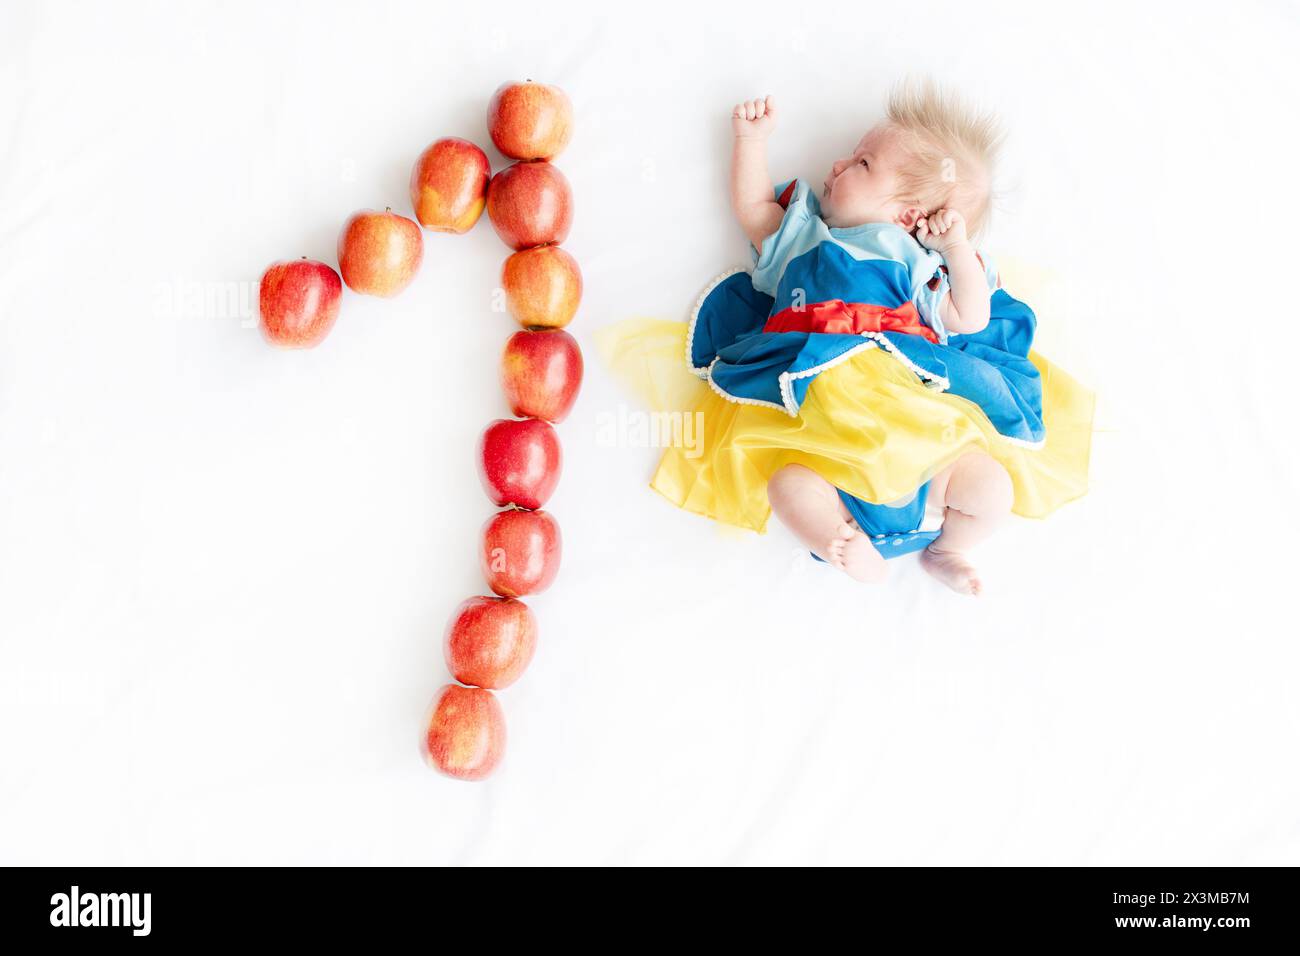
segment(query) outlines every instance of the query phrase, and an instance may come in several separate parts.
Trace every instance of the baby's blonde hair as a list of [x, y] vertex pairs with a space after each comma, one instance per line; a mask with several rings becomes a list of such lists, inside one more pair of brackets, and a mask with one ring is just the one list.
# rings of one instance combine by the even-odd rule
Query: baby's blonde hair
[[928, 79], [920, 81], [905, 80], [892, 90], [888, 101], [886, 125], [899, 133], [898, 142], [908, 160], [898, 172], [900, 187], [896, 198], [918, 205], [928, 214], [945, 207], [955, 208], [965, 217], [970, 236], [979, 235], [988, 223], [992, 204], [992, 179], [994, 162], [1003, 138], [1002, 127], [994, 114], [978, 112]]

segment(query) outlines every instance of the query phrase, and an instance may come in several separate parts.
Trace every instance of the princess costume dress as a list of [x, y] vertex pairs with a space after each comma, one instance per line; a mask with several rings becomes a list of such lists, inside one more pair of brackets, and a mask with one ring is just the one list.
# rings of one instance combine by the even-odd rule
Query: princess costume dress
[[[1027, 306], [1006, 292], [989, 258], [980, 253], [990, 290], [990, 322], [980, 333], [961, 335], [945, 331], [938, 306], [949, 288], [944, 260], [895, 224], [880, 223], [833, 229], [821, 219], [818, 199], [806, 183], [798, 180], [776, 187], [776, 199], [786, 209], [781, 224], [754, 254], [753, 271], [733, 270], [717, 278], [700, 297], [687, 323], [632, 319], [602, 333], [605, 360], [660, 413], [693, 413], [702, 428], [703, 448], [667, 448], [650, 485], [678, 507], [763, 533], [770, 513], [765, 485], [786, 464], [803, 464], [834, 485], [855, 521], [887, 559], [920, 549], [938, 535], [922, 526], [929, 479], [970, 449], [982, 449], [1007, 468], [1015, 489], [1014, 512], [1040, 518], [1086, 492], [1094, 395], [1031, 349], [1037, 318]], [[681, 355], [690, 371], [709, 388], [682, 382]]]

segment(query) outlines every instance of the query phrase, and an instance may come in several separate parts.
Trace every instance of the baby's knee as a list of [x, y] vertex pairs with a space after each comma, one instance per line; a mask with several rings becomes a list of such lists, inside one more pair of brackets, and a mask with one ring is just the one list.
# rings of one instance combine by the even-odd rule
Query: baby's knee
[[808, 486], [817, 478], [816, 474], [806, 467], [798, 464], [787, 464], [776, 471], [769, 479], [767, 485], [769, 496], [786, 496]]
[[[960, 459], [952, 477], [948, 491], [949, 503], [964, 511], [991, 514], [1010, 512], [1014, 501], [1014, 487], [1010, 474], [995, 458], [983, 452], [972, 452]], [[960, 500], [962, 504], [955, 504], [954, 498]]]
[[1015, 494], [1013, 482], [1008, 472], [999, 463], [995, 472], [991, 473], [989, 480], [989, 493], [991, 497], [990, 507], [992, 511], [1002, 514], [1010, 513], [1013, 507]]
[[767, 486], [769, 502], [776, 509], [810, 506], [825, 507], [839, 507], [844, 514], [836, 488], [810, 468], [797, 464], [788, 464], [779, 469], [769, 478]]

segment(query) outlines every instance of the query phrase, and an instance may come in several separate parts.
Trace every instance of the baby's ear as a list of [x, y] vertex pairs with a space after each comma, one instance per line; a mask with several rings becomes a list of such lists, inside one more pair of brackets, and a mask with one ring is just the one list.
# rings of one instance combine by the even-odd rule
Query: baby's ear
[[925, 215], [924, 210], [918, 207], [907, 207], [896, 217], [895, 222], [909, 231], [913, 230], [917, 224]]

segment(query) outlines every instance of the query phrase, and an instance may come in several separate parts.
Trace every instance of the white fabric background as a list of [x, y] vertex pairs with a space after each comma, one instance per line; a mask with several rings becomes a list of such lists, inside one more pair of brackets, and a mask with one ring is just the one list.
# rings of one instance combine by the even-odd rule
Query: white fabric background
[[[5, 5], [0, 20], [0, 855], [4, 863], [909, 863], [1252, 864], [1300, 862], [1295, 551], [1298, 483], [1291, 347], [1295, 339], [1297, 12], [1286, 4], [1189, 5], [811, 4], [161, 4]], [[671, 507], [646, 487], [657, 451], [602, 445], [597, 425], [635, 403], [598, 363], [594, 330], [632, 315], [679, 317], [715, 272], [746, 261], [746, 242], [727, 212], [728, 112], [738, 99], [772, 92], [784, 113], [771, 147], [773, 177], [818, 176], [878, 117], [887, 86], [907, 71], [928, 71], [1000, 110], [1011, 129], [992, 249], [1052, 268], [1061, 282], [1041, 311], [1040, 349], [1100, 391], [1092, 495], [1043, 523], [1018, 521], [980, 554], [990, 593], [977, 602], [943, 592], [906, 559], [886, 588], [862, 588], [812, 563], [776, 523], [767, 537], [728, 532]], [[588, 294], [573, 328], [588, 354], [588, 382], [563, 435], [566, 473], [550, 507], [564, 527], [566, 560], [557, 586], [534, 602], [542, 627], [539, 653], [523, 680], [502, 694], [511, 740], [499, 774], [481, 786], [444, 779], [422, 766], [416, 748], [424, 708], [447, 677], [439, 641], [450, 609], [482, 587], [473, 556], [479, 525], [491, 512], [472, 465], [479, 430], [504, 412], [496, 357], [513, 324], [490, 306], [504, 249], [485, 220], [466, 238], [429, 237], [419, 280], [393, 303], [346, 294], [338, 327], [316, 351], [271, 350], [246, 315], [211, 299], [225, 283], [254, 283], [269, 261], [305, 255], [333, 263], [336, 230], [359, 207], [409, 209], [405, 180], [419, 150], [443, 134], [488, 142], [482, 114], [497, 84], [526, 76], [562, 85], [576, 102], [577, 136], [559, 162], [576, 189], [576, 221], [568, 246], [584, 267]]]

